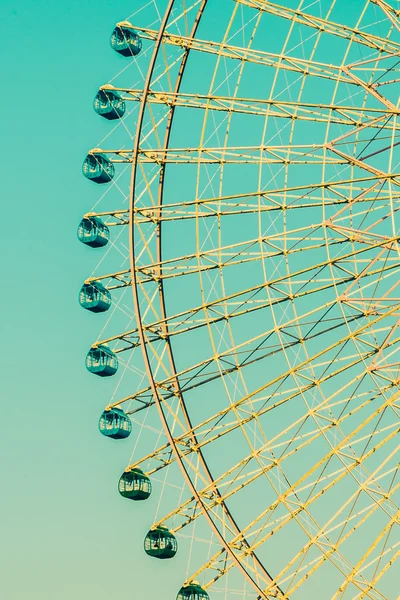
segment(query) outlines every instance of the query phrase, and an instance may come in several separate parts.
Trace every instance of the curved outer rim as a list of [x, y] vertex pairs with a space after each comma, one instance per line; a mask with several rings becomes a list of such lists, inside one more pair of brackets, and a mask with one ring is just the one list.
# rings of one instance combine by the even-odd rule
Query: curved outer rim
[[[136, 278], [134, 247], [134, 210], [137, 161], [141, 131], [152, 76], [165, 29], [167, 25], [175, 0], [170, 0], [157, 36], [145, 83], [139, 112], [132, 158], [132, 168], [130, 190], [129, 222], [130, 226], [130, 262], [133, 298], [137, 324], [145, 366], [151, 388], [166, 435], [187, 483], [193, 495], [196, 499], [205, 517], [227, 553], [261, 598], [268, 600], [268, 596], [263, 591], [241, 563], [210, 516], [189, 475], [174, 441], [159, 398], [149, 359], [142, 325]], [[166, 339], [170, 363], [178, 390], [181, 409], [189, 429], [192, 428], [176, 374], [175, 364], [169, 339], [167, 334]], [[175, 91], [179, 91], [189, 52], [188, 49], [183, 58], [177, 78]], [[208, 0], [203, 0], [197, 14], [191, 35], [194, 36]], [[224, 502], [221, 505], [238, 536], [240, 537], [241, 531]], [[164, 184], [164, 170], [161, 166], [158, 199], [158, 208], [162, 205]], [[168, 143], [174, 114], [174, 108], [172, 105], [166, 127], [165, 142]], [[213, 485], [214, 481], [202, 453], [198, 450], [201, 461], [211, 485]], [[274, 580], [254, 553], [249, 553], [269, 580]], [[159, 288], [159, 296], [162, 314], [165, 317], [165, 306], [163, 288], [162, 283]], [[157, 254], [161, 259], [161, 226], [157, 242]], [[250, 546], [243, 537], [242, 542], [248, 547]], [[217, 488], [213, 486], [215, 491], [219, 495]], [[197, 438], [193, 435], [194, 443]], [[164, 331], [168, 331], [167, 326]]]
[[[168, 323], [165, 304], [164, 286], [162, 276], [159, 279], [159, 295], [162, 319], [162, 327], [165, 338], [169, 358], [175, 385], [179, 395], [179, 399], [182, 411], [189, 430], [193, 428], [188, 411], [186, 406], [178, 377], [171, 342], [168, 333]], [[214, 479], [200, 447], [196, 451], [210, 483], [213, 487], [215, 494], [221, 499], [221, 495], [217, 487], [214, 483]], [[178, 95], [190, 51], [189, 47], [183, 57], [179, 72], [178, 71], [174, 93]], [[169, 140], [172, 128], [176, 105], [173, 104], [170, 108], [170, 112], [167, 123], [163, 147], [168, 148]], [[157, 207], [160, 212], [163, 201], [165, 163], [161, 164]], [[162, 221], [161, 221], [157, 238], [157, 262], [160, 266], [158, 275], [162, 275]], [[238, 536], [241, 531], [225, 502], [221, 501], [220, 504]], [[208, 0], [203, 0], [190, 35], [191, 38], [195, 36], [200, 21]], [[273, 577], [269, 573], [253, 551], [250, 551], [250, 555], [267, 578], [273, 581]], [[196, 436], [193, 432], [191, 438], [194, 445], [197, 446], [197, 440]], [[250, 546], [244, 537], [242, 541], [249, 549]]]

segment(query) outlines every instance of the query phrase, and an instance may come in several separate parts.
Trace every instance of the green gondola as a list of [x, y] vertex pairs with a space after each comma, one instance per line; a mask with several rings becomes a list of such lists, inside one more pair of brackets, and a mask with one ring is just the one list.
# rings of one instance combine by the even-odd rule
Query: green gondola
[[120, 95], [116, 92], [109, 89], [100, 89], [94, 99], [93, 106], [96, 113], [101, 116], [109, 120], [113, 120], [122, 118], [126, 110], [126, 106]]
[[110, 236], [109, 227], [103, 223], [100, 218], [92, 216], [82, 218], [78, 227], [77, 234], [79, 241], [93, 248], [102, 247], [108, 243]]
[[86, 367], [88, 371], [102, 377], [112, 376], [118, 371], [118, 360], [116, 355], [107, 347], [103, 345], [99, 345], [90, 349], [86, 357]]
[[110, 409], [103, 412], [99, 420], [99, 430], [102, 435], [116, 439], [122, 439], [126, 438], [130, 435], [132, 428], [132, 424], [130, 419], [121, 408], [117, 407]]
[[82, 287], [79, 294], [79, 302], [82, 307], [89, 311], [97, 313], [106, 311], [110, 308], [112, 301], [110, 292], [99, 282], [94, 281], [89, 283], [85, 283]]
[[120, 494], [124, 497], [136, 501], [145, 500], [150, 496], [152, 489], [152, 485], [148, 476], [139, 468], [135, 468], [130, 471], [123, 473], [119, 481], [118, 489]]
[[196, 582], [193, 582], [189, 584], [182, 587], [178, 593], [176, 600], [209, 600], [209, 596], [205, 590]]
[[115, 170], [113, 163], [101, 153], [88, 153], [83, 163], [82, 170], [84, 176], [95, 183], [102, 184], [109, 182], [114, 178]]
[[144, 545], [145, 552], [150, 556], [160, 559], [168, 559], [174, 557], [178, 548], [176, 538], [167, 528], [161, 526], [149, 531], [145, 538]]
[[136, 31], [132, 28], [131, 24], [127, 22], [123, 22], [116, 25], [112, 33], [110, 41], [112, 48], [118, 53], [125, 57], [135, 56], [138, 55], [142, 48], [142, 40]]

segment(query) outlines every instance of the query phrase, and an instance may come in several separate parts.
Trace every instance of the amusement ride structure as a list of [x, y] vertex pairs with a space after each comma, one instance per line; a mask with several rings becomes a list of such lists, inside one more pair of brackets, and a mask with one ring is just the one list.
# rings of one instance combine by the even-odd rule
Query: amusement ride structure
[[140, 0], [127, 20], [117, 23], [110, 37], [118, 74], [100, 87], [93, 104], [105, 137], [85, 157], [82, 174], [99, 187], [99, 200], [80, 222], [77, 237], [100, 257], [98, 267], [80, 288], [80, 306], [98, 315], [102, 331], [87, 353], [86, 366], [91, 373], [118, 383], [106, 389], [98, 430], [132, 452], [117, 488], [134, 512], [138, 502], [154, 502], [154, 517], [144, 541], [144, 552], [157, 559], [186, 558], [177, 600], [213, 600], [232, 598], [311, 600], [394, 600], [400, 596], [399, 466], [400, 296], [399, 220], [400, 210], [400, 8], [395, 0], [280, 0]]

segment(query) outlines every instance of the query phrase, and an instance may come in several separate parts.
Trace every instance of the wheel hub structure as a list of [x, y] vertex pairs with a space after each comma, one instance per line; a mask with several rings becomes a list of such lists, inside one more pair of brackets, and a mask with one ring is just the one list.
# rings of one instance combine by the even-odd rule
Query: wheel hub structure
[[81, 288], [79, 303], [100, 321], [99, 338], [88, 342], [87, 369], [99, 378], [99, 394], [105, 396], [98, 427], [109, 443], [128, 448], [126, 470], [115, 475], [122, 501], [148, 502], [148, 522], [143, 530], [144, 548], [150, 559], [172, 559], [179, 581], [175, 593], [178, 600], [259, 599], [393, 600], [398, 597], [399, 565], [400, 295], [399, 223], [400, 197], [400, 14], [395, 1], [281, 0], [280, 4], [266, 0], [142, 0], [126, 20], [116, 24], [111, 36], [117, 74], [101, 85], [93, 103], [104, 137], [84, 158], [83, 174], [99, 192], [95, 206], [82, 217], [77, 236], [100, 261]]

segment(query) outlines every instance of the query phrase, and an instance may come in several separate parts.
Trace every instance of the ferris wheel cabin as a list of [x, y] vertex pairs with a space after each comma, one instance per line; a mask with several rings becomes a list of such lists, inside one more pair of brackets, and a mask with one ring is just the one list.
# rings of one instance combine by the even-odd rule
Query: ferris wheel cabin
[[130, 471], [123, 473], [119, 481], [118, 489], [120, 494], [124, 497], [135, 501], [146, 500], [151, 495], [152, 485], [148, 476], [139, 468], [135, 468]]
[[108, 243], [110, 236], [109, 228], [97, 217], [92, 216], [88, 217], [84, 217], [81, 221], [78, 227], [77, 234], [79, 241], [93, 248], [102, 247]]
[[142, 40], [136, 31], [132, 28], [131, 24], [127, 22], [123, 22], [116, 25], [112, 33], [110, 41], [112, 48], [118, 53], [125, 57], [136, 56], [139, 54], [142, 48]]
[[90, 349], [86, 357], [86, 367], [89, 372], [102, 377], [112, 376], [118, 371], [118, 358], [108, 347], [101, 345]]
[[113, 163], [103, 155], [99, 153], [88, 153], [83, 163], [82, 170], [84, 176], [95, 183], [102, 184], [109, 182], [114, 178], [115, 170]]
[[183, 586], [178, 593], [176, 600], [209, 600], [209, 595], [198, 583], [194, 582], [193, 583]]
[[130, 435], [132, 428], [132, 424], [130, 419], [121, 408], [113, 408], [103, 412], [99, 420], [99, 430], [102, 435], [116, 439], [122, 439], [126, 438]]
[[93, 106], [96, 113], [108, 120], [113, 120], [122, 118], [126, 110], [126, 106], [120, 95], [116, 92], [109, 89], [100, 89], [94, 99]]
[[89, 311], [97, 313], [106, 311], [110, 308], [112, 301], [110, 292], [101, 284], [95, 281], [90, 283], [85, 283], [82, 287], [79, 293], [79, 302], [82, 307]]
[[168, 559], [174, 557], [178, 548], [177, 541], [174, 535], [165, 527], [159, 526], [152, 530], [150, 530], [146, 536], [144, 543], [144, 547], [145, 551], [149, 556], [161, 559]]

